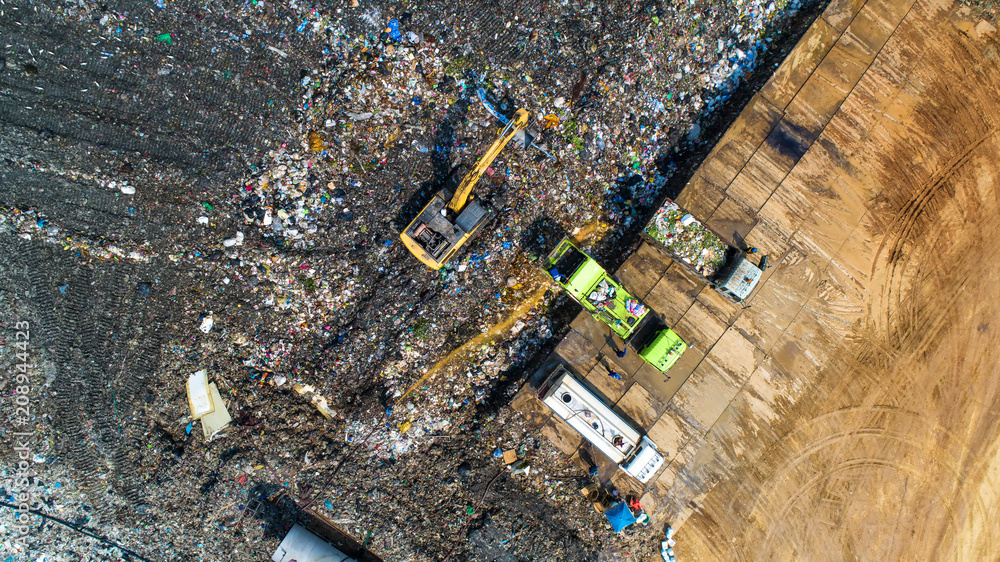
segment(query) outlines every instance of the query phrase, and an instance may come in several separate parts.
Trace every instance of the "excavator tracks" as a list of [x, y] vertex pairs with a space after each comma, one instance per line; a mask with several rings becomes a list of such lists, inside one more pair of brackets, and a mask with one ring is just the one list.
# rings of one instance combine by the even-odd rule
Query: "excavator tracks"
[[[147, 492], [138, 470], [138, 447], [145, 429], [143, 409], [151, 395], [147, 389], [161, 361], [160, 351], [172, 313], [172, 303], [167, 296], [175, 271], [156, 263], [101, 262], [81, 264], [74, 256], [49, 243], [2, 237], [4, 268], [10, 272], [9, 284], [3, 288], [16, 297], [19, 291], [9, 289], [28, 287], [13, 308], [17, 318], [30, 320], [32, 362], [44, 367], [50, 386], [38, 400], [36, 412], [51, 418], [52, 461], [66, 466], [92, 509], [94, 520], [122, 522], [141, 509]], [[151, 295], [142, 298], [137, 291], [137, 283], [155, 281]]]

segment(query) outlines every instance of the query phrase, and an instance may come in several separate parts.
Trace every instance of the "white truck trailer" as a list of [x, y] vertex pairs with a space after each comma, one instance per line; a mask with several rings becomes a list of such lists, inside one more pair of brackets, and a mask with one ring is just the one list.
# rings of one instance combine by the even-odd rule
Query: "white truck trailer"
[[650, 440], [632, 427], [561, 365], [540, 388], [539, 399], [598, 449], [629, 474], [644, 483], [649, 481], [664, 462], [664, 457]]

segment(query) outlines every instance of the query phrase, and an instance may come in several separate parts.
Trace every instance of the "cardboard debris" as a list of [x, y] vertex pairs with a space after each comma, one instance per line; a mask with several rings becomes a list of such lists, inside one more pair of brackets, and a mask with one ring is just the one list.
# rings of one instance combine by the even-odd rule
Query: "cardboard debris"
[[511, 449], [503, 452], [503, 460], [505, 464], [511, 464], [515, 463], [518, 459], [517, 453], [515, 449]]
[[333, 415], [333, 410], [329, 407], [327, 399], [321, 396], [314, 394], [311, 401], [316, 407], [323, 416], [327, 419], [332, 419]]
[[200, 370], [189, 376], [186, 384], [189, 403], [192, 418], [196, 420], [200, 419], [204, 416], [212, 413], [216, 409], [211, 395], [207, 378], [207, 374], [205, 370]]
[[217, 433], [228, 427], [232, 420], [216, 384], [210, 382], [209, 387], [210, 395], [215, 407], [212, 413], [204, 415], [201, 419], [204, 434], [207, 440], [211, 440]]
[[272, 562], [355, 562], [355, 560], [339, 550], [329, 543], [300, 525], [294, 524], [271, 557]]

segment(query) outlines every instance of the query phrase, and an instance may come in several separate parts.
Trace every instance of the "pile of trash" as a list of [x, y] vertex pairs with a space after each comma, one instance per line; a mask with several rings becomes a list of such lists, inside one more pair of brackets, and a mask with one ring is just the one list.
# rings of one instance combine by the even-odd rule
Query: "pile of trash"
[[598, 285], [595, 291], [591, 292], [588, 296], [588, 300], [597, 308], [610, 307], [617, 294], [615, 287], [610, 284], [606, 280], [602, 280]]
[[626, 302], [626, 310], [632, 315], [638, 317], [642, 316], [646, 311], [645, 305], [638, 301], [633, 299], [628, 299]]
[[656, 240], [664, 245], [675, 255], [693, 267], [704, 276], [711, 278], [724, 265], [726, 257], [726, 246], [720, 238], [690, 214], [683, 210], [673, 202], [668, 200], [657, 211], [644, 231]]
[[38, 239], [50, 244], [61, 246], [63, 250], [75, 252], [86, 259], [105, 260], [127, 260], [139, 262], [150, 262], [152, 252], [146, 244], [126, 244], [124, 248], [110, 240], [102, 239], [95, 240], [84, 236], [68, 234], [58, 226], [54, 225], [44, 214], [32, 209], [21, 209], [0, 207], [0, 233], [16, 236], [25, 240]]

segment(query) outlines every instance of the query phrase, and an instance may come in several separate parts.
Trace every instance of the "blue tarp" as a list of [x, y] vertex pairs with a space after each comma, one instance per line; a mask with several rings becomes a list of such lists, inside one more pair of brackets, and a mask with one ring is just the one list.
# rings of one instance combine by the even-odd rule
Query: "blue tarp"
[[619, 532], [626, 527], [636, 522], [636, 519], [624, 501], [613, 506], [604, 513], [611, 524], [615, 532]]

